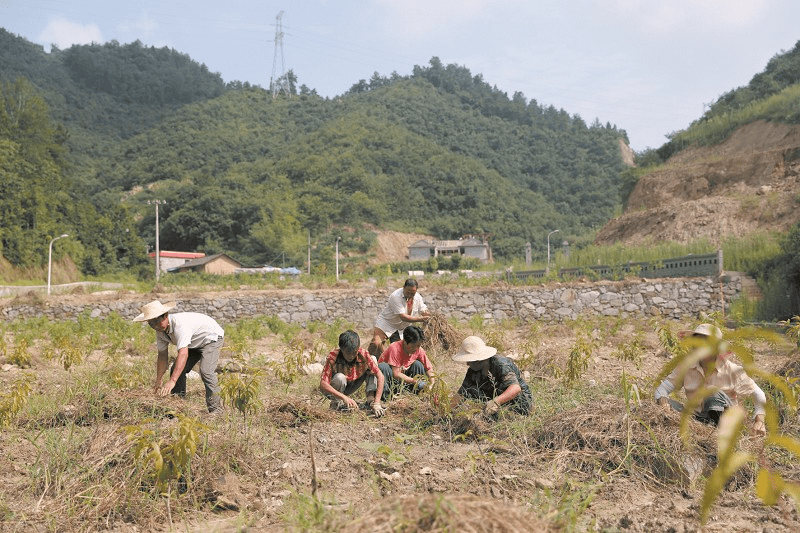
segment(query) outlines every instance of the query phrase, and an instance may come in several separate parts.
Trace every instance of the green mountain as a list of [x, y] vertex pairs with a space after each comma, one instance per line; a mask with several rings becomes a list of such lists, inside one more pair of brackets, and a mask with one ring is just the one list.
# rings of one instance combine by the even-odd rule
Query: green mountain
[[[146, 47], [140, 43], [75, 46], [46, 54], [40, 47], [0, 29], [0, 78], [7, 92], [20, 76], [30, 81], [30, 91], [47, 104], [52, 127], [65, 132], [59, 144], [65, 153], [57, 164], [65, 193], [111, 218], [108, 231], [92, 238], [68, 216], [52, 223], [69, 225], [77, 238], [69, 254], [95, 253], [89, 273], [144, 264], [145, 242], [154, 243], [154, 212], [147, 200], [166, 200], [160, 211], [161, 248], [227, 253], [248, 264], [262, 264], [280, 256], [302, 264], [308, 235], [323, 245], [348, 228], [354, 236], [366, 226], [431, 234], [444, 239], [488, 231], [497, 258], [520, 257], [528, 240], [539, 253], [545, 249], [544, 234], [557, 227], [570, 242], [589, 242], [594, 231], [620, 210], [623, 166], [619, 143], [626, 133], [609, 124], [587, 124], [579, 117], [515, 94], [511, 98], [462, 66], [444, 65], [436, 58], [407, 76], [383, 77], [376, 73], [369, 81], [361, 80], [339, 98], [323, 99], [303, 85], [299, 93], [273, 99], [267, 90], [236, 81], [225, 85], [219, 76], [174, 50]], [[11, 226], [3, 234], [3, 255], [13, 262], [22, 260], [6, 254], [14, 238]], [[121, 231], [131, 246], [116, 246]], [[101, 267], [112, 249], [117, 259]], [[344, 239], [341, 245], [357, 247], [356, 239]]]

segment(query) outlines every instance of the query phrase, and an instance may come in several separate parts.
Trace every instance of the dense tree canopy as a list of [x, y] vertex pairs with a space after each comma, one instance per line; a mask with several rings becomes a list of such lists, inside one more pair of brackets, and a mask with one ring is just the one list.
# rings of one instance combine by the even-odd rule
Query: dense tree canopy
[[96, 274], [122, 267], [133, 267], [143, 256], [143, 244], [135, 237], [134, 224], [117, 198], [102, 212], [92, 203], [80, 198], [65, 171], [64, 146], [66, 132], [63, 126], [52, 122], [48, 113], [48, 107], [32, 85], [23, 78], [18, 78], [16, 82], [0, 84], [0, 253], [13, 264], [20, 266], [38, 266], [47, 260], [49, 239], [67, 232], [75, 239], [65, 246], [87, 274]]
[[139, 40], [127, 45], [120, 45], [116, 40], [104, 45], [75, 45], [63, 52], [63, 62], [72, 78], [81, 85], [94, 92], [103, 92], [113, 95], [118, 99], [146, 104], [182, 104], [218, 96], [224, 91], [225, 86], [220, 74], [210, 74], [205, 64], [199, 65], [187, 55], [168, 48], [145, 47]]
[[[626, 133], [609, 124], [593, 124], [515, 93], [511, 98], [462, 66], [443, 65], [437, 57], [407, 76], [374, 74], [340, 97], [325, 100], [306, 86], [274, 99], [268, 91], [236, 81], [225, 85], [217, 75], [172, 49], [147, 47], [139, 43], [76, 46], [47, 55], [39, 48], [0, 30], [0, 38], [19, 53], [0, 57], [14, 65], [14, 75], [27, 75], [52, 110], [54, 147], [49, 153], [55, 177], [45, 182], [57, 192], [72, 191], [81, 198], [81, 221], [91, 213], [114, 222], [107, 228], [100, 224], [99, 235], [109, 235], [132, 217], [138, 220], [128, 231], [154, 244], [154, 212], [146, 200], [167, 200], [160, 213], [161, 248], [228, 253], [247, 264], [260, 264], [281, 256], [298, 262], [304, 259], [307, 235], [323, 235], [335, 226], [359, 227], [372, 226], [427, 233], [440, 238], [456, 238], [466, 233], [490, 232], [496, 257], [520, 256], [529, 240], [536, 250], [543, 250], [545, 233], [557, 227], [568, 240], [590, 240], [593, 229], [603, 224], [620, 204], [622, 162], [618, 144]], [[145, 245], [109, 247], [100, 236], [82, 253], [84, 270], [95, 273], [103, 260], [121, 268], [136, 265]], [[15, 174], [8, 186], [25, 181], [24, 172], [36, 159], [14, 155], [20, 146], [4, 143], [4, 171]], [[69, 183], [61, 187], [55, 178]]]

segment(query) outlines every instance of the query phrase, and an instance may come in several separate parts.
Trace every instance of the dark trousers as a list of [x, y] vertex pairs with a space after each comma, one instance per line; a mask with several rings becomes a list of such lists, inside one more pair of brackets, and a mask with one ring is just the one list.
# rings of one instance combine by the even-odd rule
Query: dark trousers
[[[405, 391], [412, 391], [412, 386], [402, 381], [395, 379], [393, 373], [391, 366], [387, 363], [379, 363], [379, 368], [384, 376], [384, 389], [381, 397], [381, 401], [388, 401], [392, 395]], [[419, 361], [414, 361], [404, 373], [407, 376], [413, 377], [418, 376], [425, 376], [426, 372], [423, 364]], [[420, 390], [414, 390], [416, 394]]]

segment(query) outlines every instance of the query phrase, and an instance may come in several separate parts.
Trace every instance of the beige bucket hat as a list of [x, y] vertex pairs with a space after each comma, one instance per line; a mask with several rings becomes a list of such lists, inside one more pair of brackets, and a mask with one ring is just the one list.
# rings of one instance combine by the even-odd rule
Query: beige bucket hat
[[480, 337], [474, 336], [468, 336], [463, 340], [459, 350], [452, 358], [455, 362], [466, 362], [481, 361], [489, 358], [497, 353], [497, 349], [486, 345], [484, 341]]
[[699, 335], [707, 337], [712, 337], [718, 340], [722, 340], [723, 334], [719, 327], [713, 325], [711, 324], [706, 323], [698, 325], [692, 332], [692, 335]]
[[176, 302], [170, 302], [163, 304], [157, 300], [145, 304], [142, 308], [142, 313], [133, 319], [134, 322], [144, 322], [160, 316], [172, 309], [176, 306]]

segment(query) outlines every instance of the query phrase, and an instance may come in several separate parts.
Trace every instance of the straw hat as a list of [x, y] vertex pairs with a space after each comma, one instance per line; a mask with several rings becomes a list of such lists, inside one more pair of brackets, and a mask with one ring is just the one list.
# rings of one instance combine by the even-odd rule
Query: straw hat
[[157, 300], [147, 304], [142, 307], [142, 313], [132, 320], [136, 322], [145, 322], [163, 315], [176, 306], [176, 302], [169, 302], [165, 305]]
[[692, 335], [701, 335], [707, 337], [713, 337], [721, 341], [723, 337], [722, 331], [718, 327], [707, 323], [698, 325], [692, 332]]
[[457, 362], [466, 362], [481, 361], [489, 358], [497, 353], [497, 349], [486, 345], [482, 339], [476, 336], [468, 336], [463, 340], [459, 350], [452, 359]]

